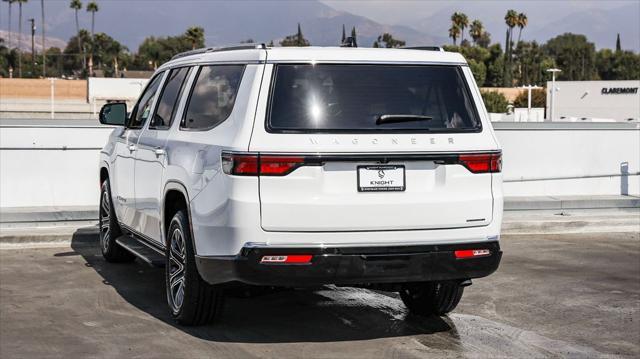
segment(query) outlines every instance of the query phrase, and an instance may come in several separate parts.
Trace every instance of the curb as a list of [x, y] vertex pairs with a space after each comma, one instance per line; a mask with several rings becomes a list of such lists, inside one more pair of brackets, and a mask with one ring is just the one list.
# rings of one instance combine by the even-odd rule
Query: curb
[[586, 198], [581, 196], [571, 197], [559, 197], [547, 196], [545, 197], [505, 197], [504, 206], [504, 211], [541, 210], [564, 210], [587, 209], [603, 209], [626, 208], [640, 208], [640, 197], [630, 196], [595, 196]]
[[577, 220], [573, 221], [561, 222], [546, 221], [542, 222], [538, 221], [518, 222], [504, 222], [502, 225], [501, 235], [539, 234], [543, 235], [550, 234], [598, 233], [638, 233], [640, 230], [640, 222], [637, 220], [619, 220], [621, 221], [607, 220], [596, 221], [590, 220]]
[[92, 207], [63, 207], [59, 208], [53, 207], [45, 208], [23, 208], [7, 209], [0, 212], [0, 223], [24, 223], [47, 222], [92, 221], [98, 220], [98, 212], [96, 208]]
[[[523, 197], [505, 197], [504, 208], [505, 212], [522, 211], [551, 210], [607, 209], [617, 209], [640, 208], [640, 197], [616, 195], [606, 196], [565, 196], [561, 197], [545, 196]], [[97, 221], [99, 211], [93, 206], [75, 207], [20, 207], [0, 209], [0, 224], [40, 223], [55, 222]]]
[[36, 244], [68, 244], [70, 243], [84, 245], [94, 244], [98, 242], [98, 238], [99, 232], [97, 227], [93, 226], [89, 227], [84, 226], [82, 227], [67, 227], [62, 230], [54, 228], [22, 228], [18, 230], [3, 230], [0, 236], [0, 245]]

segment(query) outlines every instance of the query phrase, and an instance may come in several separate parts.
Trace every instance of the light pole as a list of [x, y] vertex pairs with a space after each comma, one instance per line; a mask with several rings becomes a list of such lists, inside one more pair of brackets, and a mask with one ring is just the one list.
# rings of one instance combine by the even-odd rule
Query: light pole
[[551, 89], [550, 104], [550, 108], [549, 121], [554, 121], [555, 111], [554, 112], [555, 106], [555, 94], [556, 90], [555, 83], [555, 77], [556, 73], [561, 72], [561, 70], [556, 68], [550, 68], [552, 69], [547, 69], [546, 72], [548, 72], [552, 73], [552, 84]]

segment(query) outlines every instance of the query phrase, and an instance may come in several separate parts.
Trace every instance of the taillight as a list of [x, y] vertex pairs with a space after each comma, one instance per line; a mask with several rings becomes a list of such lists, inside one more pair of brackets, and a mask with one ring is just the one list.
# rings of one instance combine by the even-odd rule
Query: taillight
[[467, 250], [457, 250], [453, 253], [457, 259], [463, 259], [472, 258], [483, 257], [491, 255], [491, 251], [488, 249], [471, 249]]
[[467, 154], [459, 155], [458, 162], [469, 170], [473, 173], [488, 173], [501, 172], [502, 162], [500, 153], [492, 153], [488, 154]]
[[283, 176], [288, 174], [297, 168], [304, 164], [304, 157], [300, 156], [284, 156], [270, 155], [244, 154], [222, 153], [222, 164], [223, 172], [227, 174], [243, 176]]
[[287, 174], [291, 172], [300, 166], [304, 163], [304, 157], [286, 156], [276, 156], [262, 155], [259, 157], [260, 167], [260, 175], [269, 176], [282, 176]]
[[258, 155], [238, 154], [222, 153], [222, 164], [223, 172], [227, 174], [237, 175], [244, 176], [253, 176], [258, 175]]

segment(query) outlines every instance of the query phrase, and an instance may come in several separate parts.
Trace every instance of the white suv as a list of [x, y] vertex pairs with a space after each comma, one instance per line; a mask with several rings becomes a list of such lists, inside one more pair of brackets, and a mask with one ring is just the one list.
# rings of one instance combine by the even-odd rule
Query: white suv
[[462, 56], [437, 49], [279, 48], [252, 46], [197, 50], [177, 56], [157, 70], [129, 115], [125, 103], [105, 104], [100, 113], [101, 124], [117, 125], [100, 157], [101, 204], [100, 209], [101, 245], [105, 259], [112, 262], [129, 261], [137, 257], [166, 269], [167, 298], [172, 315], [184, 325], [210, 322], [221, 309], [224, 289], [232, 282], [264, 286], [311, 287], [327, 284], [362, 286], [398, 292], [412, 313], [441, 315], [455, 308], [469, 279], [487, 276], [498, 268], [501, 256], [499, 237], [503, 204], [502, 199], [501, 152], [470, 69]]

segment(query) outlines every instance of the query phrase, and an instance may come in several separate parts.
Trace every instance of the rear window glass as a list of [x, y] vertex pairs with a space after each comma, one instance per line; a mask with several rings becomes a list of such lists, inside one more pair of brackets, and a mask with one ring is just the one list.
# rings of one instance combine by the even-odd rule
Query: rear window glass
[[276, 65], [267, 129], [272, 132], [368, 132], [372, 131], [423, 132], [459, 132], [480, 130], [481, 125], [460, 68], [455, 66], [360, 65], [310, 64], [286, 65]]
[[234, 106], [237, 93], [242, 77], [244, 69], [244, 65], [213, 65], [209, 66], [203, 66], [198, 73], [191, 95], [188, 101], [185, 116], [181, 127], [186, 129], [201, 130], [205, 130], [213, 128], [226, 120], [232, 112]]

